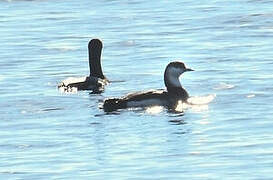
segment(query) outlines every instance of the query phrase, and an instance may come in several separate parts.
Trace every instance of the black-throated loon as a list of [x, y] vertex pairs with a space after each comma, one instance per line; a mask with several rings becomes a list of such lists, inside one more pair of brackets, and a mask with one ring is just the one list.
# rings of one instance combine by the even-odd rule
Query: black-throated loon
[[181, 85], [179, 80], [179, 76], [185, 72], [189, 71], [193, 71], [191, 68], [186, 68], [183, 62], [176, 61], [168, 64], [165, 70], [164, 77], [164, 82], [167, 90], [152, 90], [140, 92], [132, 93], [120, 98], [110, 98], [105, 100], [103, 106], [104, 111], [109, 112], [121, 109], [133, 107], [141, 107], [154, 106], [158, 105], [167, 107], [171, 109], [175, 108], [179, 100], [186, 101], [189, 97], [187, 92]]
[[88, 45], [89, 57], [89, 63], [90, 75], [86, 77], [74, 78], [70, 78], [66, 79], [59, 84], [58, 83], [58, 88], [65, 92], [69, 92], [73, 90], [73, 88], [76, 88], [76, 90], [93, 90], [93, 92], [101, 92], [104, 90], [104, 86], [108, 84], [109, 82], [102, 72], [101, 63], [101, 54], [103, 46], [102, 42], [98, 39], [91, 39]]

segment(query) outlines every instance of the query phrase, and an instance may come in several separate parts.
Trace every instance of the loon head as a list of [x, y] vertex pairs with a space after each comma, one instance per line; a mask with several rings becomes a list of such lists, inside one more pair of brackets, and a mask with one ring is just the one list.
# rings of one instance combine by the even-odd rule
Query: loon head
[[101, 64], [101, 54], [103, 46], [102, 42], [98, 39], [93, 39], [89, 42], [88, 46], [89, 56], [89, 60], [90, 76], [91, 76], [103, 79], [105, 78], [102, 71]]
[[164, 81], [165, 85], [167, 88], [172, 87], [181, 87], [180, 81], [179, 80], [179, 76], [185, 72], [190, 71], [195, 71], [189, 68], [186, 68], [186, 67], [183, 62], [175, 61], [168, 64], [165, 70], [164, 77]]

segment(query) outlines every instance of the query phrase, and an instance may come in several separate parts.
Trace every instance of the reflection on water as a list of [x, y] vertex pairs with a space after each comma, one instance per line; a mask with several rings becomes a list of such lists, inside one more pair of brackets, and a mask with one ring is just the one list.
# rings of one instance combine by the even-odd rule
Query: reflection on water
[[207, 96], [193, 96], [189, 98], [188, 98], [187, 102], [179, 101], [178, 102], [176, 106], [175, 111], [180, 112], [182, 112], [188, 109], [190, 109], [195, 112], [200, 112], [208, 110], [209, 106], [209, 103], [213, 101], [215, 99], [216, 95], [209, 95]]
[[191, 96], [191, 97], [187, 99], [188, 104], [190, 104], [194, 106], [195, 105], [207, 105], [215, 99], [216, 95], [214, 93], [213, 95], [201, 96]]
[[181, 119], [172, 119], [174, 120], [169, 120], [170, 123], [176, 125], [183, 125], [187, 123], [183, 120]]
[[163, 111], [164, 107], [162, 106], [153, 106], [146, 108], [146, 112], [150, 114], [157, 114]]

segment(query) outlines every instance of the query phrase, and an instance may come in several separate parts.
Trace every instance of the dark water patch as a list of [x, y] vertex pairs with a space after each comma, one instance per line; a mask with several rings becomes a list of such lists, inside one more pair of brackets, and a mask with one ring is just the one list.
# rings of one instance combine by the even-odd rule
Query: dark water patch
[[42, 109], [42, 111], [48, 112], [51, 111], [64, 110], [64, 108], [44, 108], [46, 109]]
[[0, 171], [0, 174], [4, 174], [17, 175], [22, 175], [27, 174], [30, 172], [16, 171]]
[[170, 123], [174, 125], [184, 125], [188, 123], [183, 120], [175, 119], [171, 120], [169, 120]]
[[103, 124], [98, 122], [97, 122], [93, 122], [89, 124], [92, 126], [95, 126]]
[[100, 114], [96, 114], [93, 116], [98, 117], [99, 117], [107, 115], [119, 115], [122, 113], [119, 111], [115, 111], [117, 112], [108, 112]]
[[250, 1], [246, 1], [250, 3], [255, 3], [256, 5], [259, 4], [269, 4], [267, 3], [272, 4], [272, 1], [270, 0], [248, 0]]

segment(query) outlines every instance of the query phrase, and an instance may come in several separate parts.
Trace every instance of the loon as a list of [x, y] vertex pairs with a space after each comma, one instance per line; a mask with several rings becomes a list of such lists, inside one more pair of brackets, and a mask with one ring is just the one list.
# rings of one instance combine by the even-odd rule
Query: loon
[[182, 87], [178, 77], [185, 72], [195, 71], [191, 69], [186, 67], [183, 62], [175, 61], [174, 62], [170, 62], [167, 66], [165, 70], [164, 77], [164, 82], [167, 90], [162, 89], [156, 90], [151, 90], [139, 92], [131, 93], [123, 97], [119, 98], [109, 98], [105, 100], [104, 99], [103, 108], [105, 112], [111, 112], [120, 109], [136, 107], [159, 106], [164, 106], [170, 109], [174, 109], [180, 99], [183, 102], [187, 102], [189, 95], [187, 91]]
[[58, 84], [58, 88], [65, 92], [70, 92], [74, 87], [78, 90], [93, 90], [93, 92], [101, 92], [104, 90], [104, 86], [108, 84], [109, 82], [107, 78], [104, 75], [102, 71], [101, 64], [101, 54], [103, 46], [101, 41], [98, 39], [91, 39], [88, 45], [89, 57], [89, 63], [90, 75], [86, 77], [74, 78], [71, 77], [64, 80], [60, 83]]

